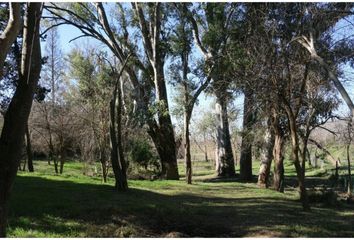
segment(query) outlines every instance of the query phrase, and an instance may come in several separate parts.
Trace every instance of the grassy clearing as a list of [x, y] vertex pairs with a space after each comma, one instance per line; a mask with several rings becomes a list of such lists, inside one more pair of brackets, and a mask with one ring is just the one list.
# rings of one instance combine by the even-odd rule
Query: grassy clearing
[[[312, 212], [303, 212], [299, 203], [297, 192], [288, 185], [285, 195], [268, 189], [259, 189], [255, 183], [223, 182], [207, 182], [213, 175], [213, 169], [210, 163], [204, 162], [194, 162], [195, 181], [193, 185], [188, 185], [182, 181], [143, 181], [139, 180], [129, 181], [130, 188], [128, 192], [118, 193], [112, 189], [113, 180], [109, 178], [109, 183], [102, 184], [99, 176], [90, 177], [83, 175], [84, 164], [77, 162], [70, 162], [65, 165], [63, 176], [56, 176], [53, 172], [53, 166], [48, 166], [46, 162], [35, 161], [35, 173], [20, 172], [17, 177], [11, 201], [8, 233], [9, 237], [164, 237], [168, 236], [177, 237], [259, 237], [354, 237], [354, 206], [340, 205], [333, 208], [313, 207]], [[180, 162], [180, 172], [184, 176], [183, 163]], [[292, 176], [291, 165], [286, 165], [287, 170]], [[255, 163], [254, 174], [259, 170]]]

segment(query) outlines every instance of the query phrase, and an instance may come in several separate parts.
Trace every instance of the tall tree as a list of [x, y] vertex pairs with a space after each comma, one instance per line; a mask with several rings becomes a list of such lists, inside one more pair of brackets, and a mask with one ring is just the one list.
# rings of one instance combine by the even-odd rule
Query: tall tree
[[41, 82], [41, 84], [50, 90], [50, 94], [48, 94], [46, 102], [42, 106], [45, 117], [46, 127], [48, 137], [49, 151], [49, 156], [48, 163], [53, 160], [55, 172], [58, 174], [60, 172], [59, 168], [59, 160], [62, 167], [63, 165], [64, 158], [58, 159], [59, 152], [55, 145], [55, 127], [55, 123], [58, 118], [57, 114], [60, 112], [57, 109], [60, 102], [60, 86], [62, 85], [63, 67], [64, 69], [63, 61], [63, 57], [60, 46], [60, 37], [57, 28], [54, 27], [49, 29], [46, 33], [46, 38], [45, 53], [46, 63], [43, 67], [43, 72]]
[[[110, 25], [107, 16], [106, 11], [102, 3], [91, 4], [77, 3], [68, 8], [63, 8], [55, 4], [45, 7], [54, 17], [54, 19], [59, 20], [58, 24], [70, 24], [80, 29], [84, 36], [92, 37], [100, 41], [107, 46], [122, 64], [129, 53], [132, 54], [132, 60], [126, 68], [130, 80], [136, 91], [135, 97], [139, 107], [139, 111], [143, 112], [147, 124], [149, 128], [148, 132], [154, 143], [160, 158], [162, 167], [162, 175], [167, 179], [179, 179], [178, 173], [174, 133], [170, 115], [166, 87], [164, 72], [165, 59], [168, 52], [168, 43], [166, 40], [169, 34], [167, 25], [168, 15], [168, 4], [159, 3], [153, 4], [146, 4], [136, 3], [132, 4], [130, 9], [134, 15], [132, 22], [125, 13], [126, 9], [119, 3], [117, 4], [118, 14], [118, 19], [117, 23], [121, 28], [116, 28]], [[128, 29], [138, 29], [138, 39], [133, 35], [129, 34]], [[100, 34], [101, 30], [106, 34]]]
[[4, 123], [0, 139], [0, 236], [5, 238], [6, 232], [6, 226], [7, 206], [14, 179], [16, 175], [21, 155], [21, 149], [23, 145], [26, 125], [30, 111], [34, 94], [39, 78], [41, 67], [41, 56], [39, 31], [42, 8], [42, 3], [28, 3], [25, 15], [23, 37], [21, 68], [18, 84], [13, 97], [4, 117]]
[[181, 94], [182, 92], [183, 119], [184, 117], [183, 128], [184, 152], [184, 156], [186, 168], [186, 182], [190, 185], [192, 182], [192, 171], [190, 137], [190, 122], [194, 106], [201, 92], [207, 87], [211, 80], [210, 73], [210, 69], [214, 66], [205, 66], [208, 70], [206, 79], [198, 85], [193, 81], [193, 77], [187, 75], [192, 74], [190, 61], [189, 60], [191, 53], [193, 44], [191, 27], [187, 20], [188, 13], [186, 8], [181, 4], [176, 4], [177, 11], [176, 12], [177, 17], [176, 18], [178, 24], [176, 28], [174, 37], [172, 38], [173, 44], [172, 46], [173, 52], [180, 61], [172, 65], [171, 67], [174, 74], [174, 81], [182, 87]]
[[[193, 34], [195, 42], [206, 62], [212, 62], [215, 66], [214, 70], [210, 73], [212, 80], [212, 87], [216, 97], [215, 112], [218, 121], [217, 134], [216, 171], [218, 176], [235, 176], [235, 167], [229, 129], [229, 123], [227, 105], [230, 99], [229, 93], [227, 92], [230, 81], [224, 73], [224, 68], [227, 64], [222, 57], [225, 54], [227, 42], [232, 27], [236, 26], [233, 21], [237, 12], [237, 4], [217, 3], [205, 3], [197, 5], [196, 8], [192, 6], [188, 8], [189, 13], [188, 18], [191, 23], [193, 30]], [[199, 31], [203, 28], [207, 28], [203, 32]], [[202, 15], [197, 19], [197, 13]], [[185, 5], [186, 9], [189, 6]]]
[[111, 156], [112, 166], [115, 176], [116, 183], [115, 185], [118, 190], [123, 191], [128, 190], [127, 175], [126, 171], [127, 169], [123, 151], [122, 136], [122, 110], [123, 106], [122, 93], [122, 83], [121, 77], [128, 61], [130, 55], [128, 55], [119, 73], [114, 74], [115, 78], [115, 82], [110, 103], [110, 124], [111, 150]]

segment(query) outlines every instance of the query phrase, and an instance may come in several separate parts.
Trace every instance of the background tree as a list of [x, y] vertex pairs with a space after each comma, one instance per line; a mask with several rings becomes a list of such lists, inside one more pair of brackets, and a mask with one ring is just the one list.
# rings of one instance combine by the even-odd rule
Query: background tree
[[[186, 180], [188, 184], [192, 184], [192, 165], [191, 161], [190, 126], [190, 122], [194, 106], [199, 96], [208, 85], [211, 80], [209, 73], [205, 80], [198, 85], [194, 80], [199, 76], [190, 76], [192, 67], [189, 62], [192, 48], [192, 33], [191, 28], [187, 20], [187, 9], [182, 6], [184, 5], [176, 4], [177, 11], [176, 12], [176, 20], [180, 23], [176, 28], [175, 33], [172, 39], [173, 43], [172, 50], [175, 55], [175, 58], [178, 58], [177, 62], [171, 66], [171, 69], [174, 77], [174, 81], [181, 86], [181, 96], [176, 97], [182, 99], [183, 113], [184, 122], [183, 127], [184, 152], [184, 156], [186, 168]], [[209, 68], [214, 66], [205, 66]]]
[[[42, 78], [40, 82], [46, 89], [50, 89], [50, 94], [47, 95], [46, 99], [45, 104], [41, 105], [41, 109], [43, 113], [45, 122], [46, 124], [45, 129], [48, 137], [49, 157], [48, 164], [53, 161], [56, 174], [59, 173], [61, 168], [59, 170], [59, 160], [62, 167], [63, 165], [63, 158], [59, 158], [59, 149], [54, 145], [60, 146], [60, 144], [55, 144], [55, 132], [54, 128], [55, 122], [59, 122], [56, 120], [62, 119], [61, 113], [58, 108], [62, 102], [61, 95], [63, 81], [62, 77], [63, 77], [64, 66], [63, 61], [63, 55], [60, 46], [60, 39], [57, 28], [50, 28], [46, 33], [46, 40], [45, 53], [46, 62], [43, 67]], [[61, 128], [57, 128], [57, 133], [60, 133]], [[63, 139], [62, 136], [57, 139]], [[56, 135], [62, 135], [61, 133]]]
[[[178, 179], [178, 173], [176, 155], [174, 134], [171, 120], [169, 112], [165, 78], [163, 68], [168, 51], [168, 42], [164, 41], [168, 38], [169, 31], [168, 24], [167, 4], [133, 4], [127, 9], [118, 3], [118, 23], [121, 28], [114, 28], [109, 24], [104, 6], [100, 2], [94, 5], [78, 3], [64, 8], [54, 4], [45, 7], [59, 22], [56, 24], [70, 24], [80, 29], [84, 36], [92, 37], [100, 41], [107, 46], [122, 64], [126, 58], [129, 52], [132, 56], [132, 60], [126, 68], [130, 80], [136, 91], [135, 97], [139, 107], [139, 111], [143, 111], [149, 130], [149, 134], [154, 142], [156, 148], [161, 160], [162, 170], [162, 175], [169, 179]], [[130, 20], [125, 14], [125, 10], [132, 11], [134, 18]], [[130, 35], [128, 29], [134, 29], [138, 30], [138, 36]], [[135, 39], [141, 37], [143, 45], [138, 45], [142, 42]], [[101, 34], [99, 30], [103, 30], [106, 34]], [[58, 14], [58, 10], [66, 14]]]

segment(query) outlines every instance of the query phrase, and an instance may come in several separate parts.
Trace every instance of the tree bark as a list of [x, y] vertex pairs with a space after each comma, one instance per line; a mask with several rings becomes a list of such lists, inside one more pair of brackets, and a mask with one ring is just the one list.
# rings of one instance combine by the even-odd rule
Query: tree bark
[[305, 166], [301, 166], [299, 156], [299, 143], [297, 130], [296, 121], [294, 115], [289, 106], [285, 106], [285, 110], [286, 110], [288, 116], [290, 132], [292, 147], [292, 157], [295, 167], [297, 175], [299, 191], [300, 195], [300, 200], [302, 204], [304, 210], [310, 210], [310, 205], [309, 205], [307, 193], [305, 185]]
[[123, 108], [122, 100], [122, 90], [121, 86], [122, 86], [121, 82], [121, 78], [119, 76], [118, 80], [119, 84], [118, 89], [118, 95], [117, 116], [117, 132], [118, 148], [119, 164], [120, 174], [119, 185], [118, 189], [123, 190], [123, 191], [128, 189], [127, 177], [126, 170], [126, 163], [124, 158], [124, 154], [122, 140], [122, 106]]
[[351, 170], [350, 153], [350, 148], [352, 141], [352, 118], [350, 118], [348, 124], [347, 128], [348, 132], [348, 142], [346, 147], [347, 159], [348, 177], [348, 186], [347, 193], [349, 198], [353, 197], [352, 196], [352, 187], [353, 189], [352, 181]]
[[347, 160], [348, 176], [348, 188], [347, 192], [349, 197], [353, 196], [352, 195], [352, 187], [353, 189], [352, 182], [351, 170], [350, 155], [350, 145], [349, 143], [346, 147], [347, 155]]
[[16, 39], [20, 30], [21, 26], [21, 11], [20, 3], [9, 3], [9, 19], [8, 23], [6, 27], [0, 36], [0, 78], [2, 78], [3, 72], [3, 68], [4, 64], [7, 54], [9, 51], [12, 44]]
[[273, 186], [275, 190], [280, 192], [284, 192], [284, 163], [283, 165], [284, 157], [283, 153], [284, 143], [284, 138], [283, 134], [279, 128], [278, 126], [274, 126], [279, 129], [275, 131], [275, 135], [273, 152], [274, 158], [274, 173]]
[[60, 159], [60, 166], [59, 173], [62, 174], [63, 173], [64, 163], [65, 165], [65, 160], [64, 156], [61, 156]]
[[274, 134], [271, 130], [271, 124], [269, 119], [267, 122], [267, 128], [264, 134], [264, 138], [263, 145], [261, 151], [261, 164], [259, 172], [258, 182], [258, 186], [265, 188], [269, 188], [269, 176], [271, 167], [271, 163], [273, 159], [274, 138]]
[[13, 184], [17, 171], [21, 155], [21, 149], [23, 145], [25, 132], [25, 127], [29, 116], [35, 89], [39, 79], [41, 67], [41, 56], [39, 32], [42, 3], [28, 3], [25, 19], [25, 25], [23, 35], [23, 42], [21, 68], [18, 84], [13, 97], [4, 118], [4, 123], [0, 139], [0, 237], [6, 237], [6, 218], [7, 206]]
[[[122, 111], [121, 81], [120, 79], [127, 64], [129, 57], [128, 55], [120, 71], [116, 77], [117, 77], [112, 95], [112, 98], [110, 102], [110, 129], [111, 151], [111, 158], [112, 168], [114, 173], [115, 179], [115, 188], [119, 191], [127, 191], [128, 187], [126, 172], [126, 164], [124, 158], [122, 143], [121, 117]], [[115, 105], [118, 99], [118, 106]], [[117, 109], [117, 115], [115, 114]]]
[[184, 155], [186, 167], [186, 180], [187, 184], [192, 184], [192, 167], [190, 149], [190, 144], [189, 129], [189, 125], [190, 115], [188, 111], [189, 110], [185, 110], [184, 115], [184, 151], [185, 151]]
[[227, 177], [231, 177], [235, 176], [235, 167], [232, 148], [230, 136], [228, 119], [227, 108], [227, 102], [224, 95], [224, 92], [218, 92], [216, 95], [216, 115], [218, 123], [217, 132], [217, 139], [216, 160], [215, 158], [216, 164], [216, 172], [218, 176]]
[[107, 170], [106, 161], [101, 161], [102, 175], [102, 180], [105, 184], [107, 181]]
[[113, 98], [110, 103], [110, 129], [111, 149], [111, 158], [112, 168], [115, 178], [115, 187], [119, 190], [119, 183], [120, 176], [118, 150], [118, 145], [117, 141], [116, 128], [115, 123], [116, 125], [115, 114], [115, 107], [116, 109], [115, 103], [116, 99], [114, 98]]
[[245, 89], [244, 94], [245, 98], [244, 99], [244, 107], [243, 122], [242, 141], [241, 145], [240, 168], [240, 178], [245, 181], [252, 181], [252, 148], [253, 136], [251, 133], [254, 122], [254, 118], [253, 103], [253, 92], [249, 89]]
[[177, 163], [177, 158], [175, 141], [174, 132], [170, 115], [169, 110], [166, 87], [163, 72], [163, 65], [158, 65], [160, 66], [156, 66], [155, 75], [155, 86], [157, 98], [157, 102], [160, 107], [158, 114], [159, 123], [158, 134], [163, 138], [158, 140], [159, 144], [158, 151], [162, 164], [162, 176], [169, 180], [178, 180], [179, 178]]
[[162, 11], [160, 3], [152, 4], [150, 9], [150, 26], [147, 22], [144, 16], [143, 10], [138, 2], [132, 5], [132, 6], [138, 19], [146, 54], [154, 74], [152, 79], [154, 83], [155, 93], [156, 98], [155, 102], [158, 107], [157, 115], [158, 123], [153, 126], [150, 125], [149, 133], [154, 142], [162, 164], [162, 170], [161, 174], [164, 178], [172, 180], [178, 180], [179, 178], [177, 163], [176, 148], [174, 133], [174, 131], [169, 110], [168, 100], [166, 87], [166, 83], [164, 75], [165, 51], [162, 47], [160, 34], [162, 30], [161, 27]]
[[25, 131], [26, 139], [26, 143], [27, 159], [27, 163], [29, 172], [34, 172], [33, 161], [33, 154], [32, 150], [31, 139], [28, 124], [27, 122]]

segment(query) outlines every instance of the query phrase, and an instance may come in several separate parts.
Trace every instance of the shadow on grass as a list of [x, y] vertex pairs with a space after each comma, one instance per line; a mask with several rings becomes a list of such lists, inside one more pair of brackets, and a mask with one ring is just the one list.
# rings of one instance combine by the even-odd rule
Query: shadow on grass
[[[239, 237], [256, 235], [262, 232], [262, 236], [275, 236], [288, 237], [307, 236], [311, 237], [328, 236], [341, 236], [354, 237], [354, 231], [352, 227], [354, 223], [353, 215], [340, 216], [337, 209], [314, 209], [311, 213], [302, 212], [299, 204], [293, 201], [274, 197], [229, 198], [215, 197], [205, 197], [184, 193], [173, 195], [162, 194], [156, 192], [133, 188], [126, 192], [122, 193], [115, 192], [114, 188], [107, 185], [81, 184], [68, 181], [57, 181], [45, 179], [39, 177], [17, 176], [10, 207], [10, 232], [19, 237], [32, 236], [28, 232], [35, 231], [41, 232], [45, 235], [73, 237], [77, 236], [102, 237], [149, 237], [153, 236], [163, 237], [172, 232], [181, 233], [176, 236], [205, 237]], [[233, 192], [237, 197], [237, 191], [243, 191], [238, 189]], [[23, 232], [15, 232], [19, 229]]]

